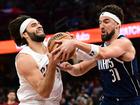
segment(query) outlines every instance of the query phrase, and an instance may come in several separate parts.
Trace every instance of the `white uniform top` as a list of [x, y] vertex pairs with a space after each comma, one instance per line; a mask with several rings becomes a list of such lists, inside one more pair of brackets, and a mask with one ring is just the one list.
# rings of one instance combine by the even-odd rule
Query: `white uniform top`
[[[59, 105], [60, 99], [61, 101], [61, 96], [63, 91], [63, 87], [61, 77], [60, 69], [58, 68], [57, 67], [57, 72], [56, 72], [54, 85], [51, 93], [49, 98], [42, 98], [33, 88], [29, 83], [23, 76], [18, 73], [18, 69], [17, 72], [19, 79], [20, 86], [17, 92], [18, 100], [19, 98], [20, 104], [18, 105]], [[33, 58], [36, 62], [42, 75], [44, 75], [45, 71], [47, 70], [46, 66], [49, 62], [49, 60], [47, 56], [47, 55], [40, 54], [35, 52], [27, 46], [26, 46], [18, 53], [24, 53], [28, 54], [33, 57]], [[16, 63], [15, 64], [16, 66]], [[17, 69], [17, 66], [16, 67]]]

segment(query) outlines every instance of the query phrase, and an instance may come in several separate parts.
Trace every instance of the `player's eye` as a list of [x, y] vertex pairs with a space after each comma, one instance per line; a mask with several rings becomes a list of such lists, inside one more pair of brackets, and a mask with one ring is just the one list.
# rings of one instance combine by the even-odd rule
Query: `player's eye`
[[32, 22], [31, 27], [33, 27], [37, 26], [37, 23], [33, 23]]

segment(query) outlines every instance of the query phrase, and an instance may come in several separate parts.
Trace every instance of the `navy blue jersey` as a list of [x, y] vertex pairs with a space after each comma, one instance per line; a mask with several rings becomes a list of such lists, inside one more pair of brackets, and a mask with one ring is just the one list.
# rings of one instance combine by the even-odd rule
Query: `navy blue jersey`
[[[135, 63], [135, 58], [133, 61], [129, 62], [122, 61], [116, 58], [110, 58], [108, 59], [98, 60], [97, 65], [98, 63], [98, 68], [100, 72], [101, 76], [101, 80], [104, 91], [104, 95], [110, 97], [130, 97], [139, 96], [140, 94], [140, 82], [138, 78], [137, 77], [138, 69]], [[123, 36], [119, 37], [120, 38]], [[103, 45], [105, 45], [104, 43]]]

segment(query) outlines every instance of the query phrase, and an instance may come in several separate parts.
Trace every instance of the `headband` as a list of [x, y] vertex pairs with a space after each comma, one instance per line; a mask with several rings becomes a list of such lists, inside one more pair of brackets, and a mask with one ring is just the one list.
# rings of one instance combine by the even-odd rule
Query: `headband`
[[22, 35], [25, 30], [30, 22], [33, 20], [36, 20], [32, 18], [29, 18], [24, 21], [23, 22], [20, 26], [20, 31], [19, 29], [21, 37], [24, 37]]
[[121, 25], [121, 20], [115, 15], [109, 12], [102, 12], [100, 16], [100, 17], [103, 16], [107, 16], [111, 18], [115, 21]]

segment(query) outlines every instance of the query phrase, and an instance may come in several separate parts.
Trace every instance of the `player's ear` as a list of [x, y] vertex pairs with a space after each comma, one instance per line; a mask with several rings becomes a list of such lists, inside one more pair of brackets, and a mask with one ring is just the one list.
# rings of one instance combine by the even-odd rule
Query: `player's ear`
[[26, 31], [21, 35], [25, 38], [28, 38], [28, 35]]
[[117, 29], [120, 29], [121, 26], [118, 22], [115, 28]]

